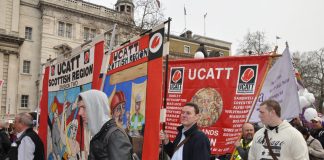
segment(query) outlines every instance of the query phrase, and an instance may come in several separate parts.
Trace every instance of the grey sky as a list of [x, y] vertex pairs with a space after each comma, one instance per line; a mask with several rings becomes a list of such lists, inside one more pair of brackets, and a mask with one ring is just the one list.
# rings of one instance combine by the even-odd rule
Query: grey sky
[[[194, 34], [204, 35], [204, 15], [207, 11], [206, 22], [206, 36], [230, 42], [232, 42], [232, 53], [235, 54], [237, 47], [242, 40], [245, 34], [249, 31], [254, 32], [258, 30], [266, 33], [267, 41], [274, 46], [276, 43], [276, 36], [282, 37], [277, 42], [279, 46], [279, 52], [283, 51], [285, 41], [288, 41], [291, 52], [298, 51], [303, 52], [317, 50], [324, 47], [324, 0], [160, 0], [161, 4], [161, 9], [163, 9], [166, 17], [172, 17], [171, 30], [171, 34], [180, 34], [185, 29], [184, 4], [187, 12], [186, 20], [187, 24], [186, 28], [193, 31]], [[112, 8], [117, 0], [85, 0], [85, 1], [101, 5]]]

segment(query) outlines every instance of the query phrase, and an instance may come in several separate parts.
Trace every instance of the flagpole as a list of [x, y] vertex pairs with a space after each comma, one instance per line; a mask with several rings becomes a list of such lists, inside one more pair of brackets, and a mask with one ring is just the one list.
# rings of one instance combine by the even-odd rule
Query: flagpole
[[206, 36], [206, 32], [205, 23], [205, 19], [206, 19], [204, 15], [204, 36]]
[[207, 12], [204, 14], [204, 36], [206, 36], [206, 26], [205, 19], [206, 21]]
[[185, 32], [187, 28], [186, 27], [186, 14], [187, 16], [185, 5], [184, 6], [184, 18], [185, 26], [184, 30]]

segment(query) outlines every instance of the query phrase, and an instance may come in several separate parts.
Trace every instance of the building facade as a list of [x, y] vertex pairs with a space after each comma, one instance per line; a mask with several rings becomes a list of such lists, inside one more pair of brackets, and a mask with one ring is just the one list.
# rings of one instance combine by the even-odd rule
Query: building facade
[[13, 119], [15, 114], [25, 111], [35, 111], [38, 107], [39, 100], [40, 96], [39, 92], [42, 70], [42, 66], [50, 58], [55, 58], [63, 54], [70, 54], [72, 49], [90, 40], [97, 35], [102, 34], [111, 29], [117, 23], [117, 33], [115, 43], [121, 43], [132, 37], [138, 33], [133, 20], [134, 14], [134, 5], [131, 0], [118, 0], [115, 6], [115, 9], [111, 9], [101, 6], [80, 0], [0, 0], [0, 7], [1, 12], [0, 21], [0, 80], [4, 80], [1, 86], [0, 101], [1, 99], [0, 110], [0, 119]]
[[[41, 93], [40, 93], [42, 73], [42, 66], [46, 63], [48, 59], [53, 59], [62, 55], [69, 55], [72, 49], [90, 40], [96, 36], [112, 29], [113, 25], [117, 24], [115, 44], [119, 44], [124, 42], [139, 33], [134, 21], [134, 5], [132, 0], [116, 0], [115, 9], [112, 9], [80, 0], [0, 0], [0, 35], [0, 82], [0, 101], [0, 119], [14, 119], [15, 114], [26, 111], [31, 112], [37, 109]], [[202, 36], [196, 35], [192, 36], [192, 32], [187, 32], [180, 36], [170, 35], [170, 58], [192, 58], [200, 44], [204, 43], [207, 52], [215, 51], [225, 56], [229, 56], [231, 43]]]
[[197, 35], [193, 35], [191, 31], [189, 31], [189, 30], [179, 36], [174, 35], [170, 35], [170, 44], [169, 51], [170, 59], [187, 58], [193, 58], [196, 52], [201, 45], [203, 45], [206, 51], [208, 56], [213, 56], [211, 55], [215, 53], [221, 56], [230, 56], [231, 44], [232, 43], [228, 42], [208, 37]]

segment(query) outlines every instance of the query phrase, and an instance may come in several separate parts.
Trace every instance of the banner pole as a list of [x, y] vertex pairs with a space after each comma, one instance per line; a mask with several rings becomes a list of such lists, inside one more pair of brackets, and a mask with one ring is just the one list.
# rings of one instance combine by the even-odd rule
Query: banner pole
[[256, 97], [254, 100], [252, 107], [253, 106], [252, 108], [251, 108], [249, 113], [245, 122], [248, 122], [251, 117], [251, 116], [256, 104], [256, 102], [259, 96], [263, 86], [265, 80], [269, 70], [271, 67], [270, 67], [273, 60], [273, 57], [270, 56], [269, 59], [270, 59], [268, 63], [267, 69], [266, 70], [266, 74], [263, 78], [261, 82], [261, 84], [257, 92]]
[[[266, 78], [267, 75], [266, 75], [265, 75], [261, 82], [261, 84], [257, 92], [256, 97], [253, 102], [252, 105], [253, 106], [250, 110], [248, 115], [244, 123], [247, 123], [249, 120], [252, 114], [253, 109], [254, 110], [256, 103], [257, 100], [259, 96], [262, 89], [262, 87]], [[277, 55], [275, 56], [269, 56], [269, 60], [270, 59], [268, 63], [267, 69], [266, 70], [266, 74], [268, 74], [268, 72], [270, 68], [270, 66], [274, 57], [278, 57]], [[236, 148], [235, 148], [232, 153], [231, 156], [230, 160], [234, 160], [234, 154], [236, 150]], [[242, 135], [242, 131], [240, 135], [239, 137], [243, 136]]]
[[[104, 70], [100, 72], [102, 73], [99, 73], [104, 75], [102, 75], [103, 77], [101, 83], [100, 91], [101, 90], [102, 92], [104, 85], [105, 81], [108, 68], [108, 64], [107, 63], [109, 62], [107, 62], [111, 53], [113, 45], [113, 43], [115, 39], [116, 30], [117, 24], [114, 24], [114, 25], [111, 37], [109, 46], [108, 51], [109, 52], [105, 53], [106, 58], [103, 58], [103, 62], [104, 60], [103, 64]], [[106, 33], [107, 35], [107, 32]]]
[[[165, 68], [164, 77], [165, 75], [164, 80], [164, 94], [163, 105], [163, 109], [166, 109], [166, 103], [168, 87], [167, 85], [168, 77], [168, 67], [169, 55], [167, 54], [165, 58]], [[171, 19], [170, 16], [166, 22], [167, 23], [168, 23], [167, 40], [168, 42], [170, 38], [170, 25]], [[161, 141], [161, 148], [162, 152], [161, 156], [162, 160], [163, 160], [166, 155], [165, 156], [164, 147], [163, 141]], [[163, 122], [162, 127], [163, 133], [165, 129], [165, 122]]]

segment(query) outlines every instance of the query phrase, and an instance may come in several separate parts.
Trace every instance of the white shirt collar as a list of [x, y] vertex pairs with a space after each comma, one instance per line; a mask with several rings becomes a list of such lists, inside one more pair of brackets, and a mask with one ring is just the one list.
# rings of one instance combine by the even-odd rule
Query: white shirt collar
[[20, 136], [26, 131], [24, 130], [18, 133], [17, 134], [17, 138], [18, 138], [22, 137]]

